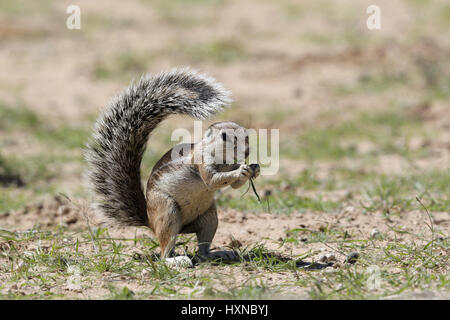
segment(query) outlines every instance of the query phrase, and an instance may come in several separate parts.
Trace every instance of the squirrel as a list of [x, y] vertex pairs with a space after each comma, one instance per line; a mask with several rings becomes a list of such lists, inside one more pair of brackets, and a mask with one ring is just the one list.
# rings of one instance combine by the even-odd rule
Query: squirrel
[[[244, 164], [249, 155], [248, 131], [234, 122], [217, 122], [208, 127], [202, 140], [195, 144], [180, 144], [169, 150], [154, 166], [148, 180], [145, 197], [141, 182], [140, 166], [150, 134], [164, 119], [173, 114], [187, 115], [200, 120], [209, 119], [231, 104], [230, 93], [213, 78], [189, 69], [176, 69], [156, 75], [147, 75], [132, 84], [109, 104], [95, 123], [92, 137], [85, 150], [85, 158], [87, 162], [87, 179], [96, 198], [96, 208], [106, 217], [124, 226], [146, 226], [151, 229], [159, 241], [161, 252], [161, 259], [173, 259], [177, 235], [181, 233], [195, 233], [198, 241], [198, 255], [203, 259], [220, 259], [233, 260], [237, 258], [233, 251], [210, 251], [210, 245], [215, 235], [218, 224], [218, 218], [214, 195], [216, 190], [228, 186], [236, 189], [243, 185], [251, 178], [255, 178], [260, 174], [259, 166]], [[229, 157], [231, 153], [231, 161], [225, 163], [214, 161], [219, 157]], [[200, 152], [202, 162], [197, 163], [193, 160], [196, 152]], [[244, 144], [238, 142], [238, 136], [244, 140]]]

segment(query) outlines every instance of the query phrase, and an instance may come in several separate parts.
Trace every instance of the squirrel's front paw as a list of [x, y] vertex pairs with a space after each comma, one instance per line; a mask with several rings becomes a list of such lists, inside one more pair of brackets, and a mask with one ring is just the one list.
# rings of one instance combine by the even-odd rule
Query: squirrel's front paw
[[257, 178], [260, 174], [260, 168], [259, 164], [250, 164], [249, 166], [252, 172], [252, 173], [251, 177], [253, 178]]
[[242, 164], [239, 168], [238, 170], [239, 174], [239, 178], [241, 179], [246, 178], [248, 179], [252, 177], [253, 175], [253, 171], [250, 165], [244, 164]]

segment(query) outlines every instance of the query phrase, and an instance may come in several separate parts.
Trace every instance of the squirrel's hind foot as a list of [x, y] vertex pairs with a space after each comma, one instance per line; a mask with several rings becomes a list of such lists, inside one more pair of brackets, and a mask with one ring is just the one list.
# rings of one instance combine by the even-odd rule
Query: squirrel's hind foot
[[213, 260], [220, 262], [236, 262], [240, 261], [239, 255], [236, 252], [232, 251], [214, 251], [206, 254], [200, 255], [199, 256], [200, 260], [204, 261], [209, 260]]

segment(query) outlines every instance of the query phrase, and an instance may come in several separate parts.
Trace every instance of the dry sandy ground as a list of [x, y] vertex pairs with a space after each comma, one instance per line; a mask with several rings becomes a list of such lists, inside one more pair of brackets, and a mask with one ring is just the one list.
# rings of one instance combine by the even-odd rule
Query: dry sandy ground
[[[361, 209], [349, 206], [340, 211], [328, 213], [307, 212], [287, 214], [274, 214], [266, 212], [254, 213], [247, 213], [234, 210], [219, 210], [220, 223], [214, 242], [215, 246], [222, 247], [228, 246], [233, 238], [239, 241], [243, 247], [263, 240], [270, 249], [278, 248], [280, 238], [285, 238], [291, 230], [300, 228], [319, 231], [323, 228], [339, 227], [358, 238], [365, 239], [371, 238], [372, 229], [377, 229], [380, 233], [388, 235], [393, 226], [404, 231], [414, 234], [421, 234], [425, 237], [430, 235], [426, 225], [429, 221], [428, 215], [420, 210], [416, 210], [393, 215], [387, 218], [380, 213], [363, 213]], [[55, 198], [38, 204], [31, 204], [23, 209], [8, 212], [0, 216], [1, 227], [18, 231], [24, 231], [36, 228], [50, 229], [56, 226], [64, 226], [74, 230], [87, 227], [86, 219], [80, 209], [61, 196], [55, 196]], [[434, 226], [445, 231], [450, 227], [450, 218], [447, 212], [435, 212], [432, 217]], [[298, 245], [285, 245], [284, 252], [292, 252], [298, 255], [322, 245], [319, 243], [312, 246]], [[119, 237], [133, 235], [136, 228], [118, 228], [109, 226], [113, 235]], [[92, 214], [88, 214], [90, 224], [94, 227], [108, 226], [101, 219]], [[396, 236], [395, 240], [408, 240], [408, 234], [403, 237]], [[142, 227], [141, 231], [148, 230], [148, 236], [153, 236], [150, 230]], [[395, 239], [387, 236], [386, 240], [391, 241]]]
[[[377, 260], [379, 249], [389, 244], [425, 244], [431, 237], [431, 231], [426, 227], [429, 217], [421, 211], [412, 211], [390, 216], [387, 220], [381, 213], [364, 214], [356, 208], [348, 207], [340, 212], [320, 214], [316, 212], [294, 213], [290, 215], [277, 215], [266, 213], [244, 213], [232, 210], [219, 210], [220, 223], [212, 246], [213, 250], [225, 250], [251, 247], [257, 244], [262, 245], [278, 258], [297, 259], [297, 267], [311, 268], [311, 272], [328, 273], [348, 269], [352, 266], [346, 262], [347, 255], [355, 249], [338, 247], [333, 241], [307, 243], [309, 235], [305, 233], [298, 243], [284, 243], [283, 239], [289, 238], [296, 229], [306, 229], [319, 233], [326, 229], [345, 233], [348, 239], [377, 241], [373, 248], [365, 248], [358, 252], [365, 265]], [[18, 232], [32, 230], [54, 230], [58, 226], [66, 227], [67, 238], [63, 238], [63, 245], [74, 245], [76, 232], [87, 228], [86, 211], [85, 207], [72, 204], [62, 197], [55, 197], [55, 199], [0, 216], [0, 224], [5, 228]], [[214, 289], [227, 291], [232, 287], [238, 288], [243, 284], [254, 278], [264, 282], [266, 286], [273, 286], [298, 280], [299, 274], [288, 270], [277, 272], [270, 272], [258, 270], [244, 270], [229, 266], [204, 266], [200, 264], [191, 269], [179, 269], [189, 271], [189, 277], [199, 277], [206, 276], [215, 279]], [[72, 288], [69, 284], [57, 285], [45, 288], [55, 294], [62, 294], [66, 298], [96, 298], [107, 297], [110, 292], [108, 287], [111, 283], [119, 287], [125, 286], [131, 290], [138, 292], [153, 289], [152, 280], [147, 278], [148, 270], [140, 274], [129, 276], [115, 273], [103, 272], [101, 277], [92, 277], [84, 280], [82, 288]], [[385, 296], [384, 299], [450, 299], [449, 290], [425, 290], [424, 289]], [[148, 228], [117, 228], [111, 227], [108, 234], [115, 240], [154, 237]], [[264, 297], [280, 299], [309, 299], [309, 288], [294, 285], [288, 287], [280, 293], [273, 293]], [[24, 294], [23, 295], [36, 293], [36, 287], [24, 284], [21, 280], [16, 283], [8, 280], [2, 291]], [[52, 242], [23, 241], [17, 248], [24, 254], [30, 253], [36, 250], [50, 250]], [[450, 226], [449, 213], [433, 213], [433, 223], [435, 230], [448, 230]], [[149, 252], [147, 248], [138, 245], [125, 248], [122, 254], [137, 255], [155, 254], [155, 251]], [[81, 245], [78, 250], [87, 256], [95, 254], [93, 246], [89, 242]], [[94, 229], [105, 225], [88, 213], [90, 227]], [[325, 254], [332, 254], [337, 258], [329, 263], [320, 260]], [[390, 273], [401, 272], [399, 268], [389, 267], [389, 263], [384, 263], [385, 267]], [[178, 294], [190, 294], [194, 289], [178, 288]], [[448, 250], [435, 250], [436, 255], [448, 255]], [[194, 249], [195, 241], [189, 243], [185, 250]], [[8, 242], [3, 242], [1, 247], [4, 252]], [[448, 266], [442, 270], [443, 274], [448, 273]], [[182, 254], [179, 247], [177, 253]]]

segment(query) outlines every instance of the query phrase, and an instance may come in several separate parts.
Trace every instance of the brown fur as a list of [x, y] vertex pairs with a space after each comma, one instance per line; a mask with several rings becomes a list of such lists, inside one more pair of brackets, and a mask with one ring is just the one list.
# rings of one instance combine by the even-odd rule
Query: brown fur
[[[202, 162], [201, 164], [196, 164], [191, 161], [187, 163], [171, 158], [172, 148], [156, 163], [148, 180], [146, 197], [149, 226], [154, 232], [159, 241], [163, 258], [169, 256], [173, 251], [177, 234], [182, 233], [196, 233], [198, 238], [200, 255], [210, 257], [209, 246], [216, 232], [218, 221], [214, 195], [216, 190], [230, 185], [234, 188], [240, 187], [253, 175], [257, 176], [260, 172], [253, 172], [247, 164], [218, 164]], [[192, 161], [196, 147], [212, 146], [222, 140], [221, 135], [224, 129], [244, 129], [231, 122], [214, 123], [206, 136], [198, 145], [190, 144], [191, 149], [188, 154], [182, 155]], [[245, 156], [248, 156], [248, 140], [246, 140]], [[188, 143], [180, 146], [188, 147]], [[225, 146], [221, 151], [226, 152]], [[238, 147], [234, 146], [233, 151]]]

